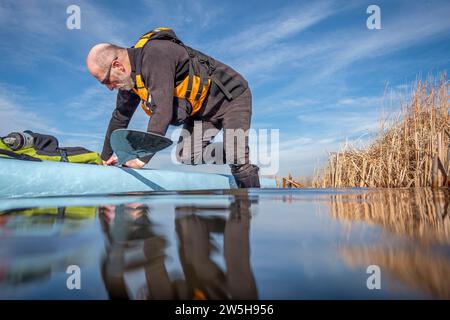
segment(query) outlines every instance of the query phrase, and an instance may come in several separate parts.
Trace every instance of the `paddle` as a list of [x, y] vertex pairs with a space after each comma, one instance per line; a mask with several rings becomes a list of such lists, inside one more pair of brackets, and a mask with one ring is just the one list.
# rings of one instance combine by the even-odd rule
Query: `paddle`
[[110, 142], [113, 150], [118, 158], [118, 166], [130, 160], [150, 155], [168, 147], [173, 143], [170, 139], [160, 135], [152, 133], [126, 129], [116, 129], [111, 135]]

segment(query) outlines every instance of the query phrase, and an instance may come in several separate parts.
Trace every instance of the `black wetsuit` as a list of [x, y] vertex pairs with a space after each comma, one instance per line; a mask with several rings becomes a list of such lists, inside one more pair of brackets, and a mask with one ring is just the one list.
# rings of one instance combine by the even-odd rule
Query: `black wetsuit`
[[[227, 65], [215, 60], [216, 71], [226, 73], [229, 77], [228, 87], [233, 88], [229, 91], [233, 96], [233, 100], [228, 100], [220, 89], [213, 83], [207, 98], [199, 111], [191, 116], [188, 112], [173, 95], [177, 75], [184, 70], [188, 71], [189, 54], [183, 46], [167, 40], [151, 40], [143, 47], [141, 52], [133, 48], [127, 49], [130, 60], [132, 71], [131, 75], [134, 80], [136, 73], [136, 59], [142, 59], [141, 74], [149, 92], [154, 109], [146, 131], [159, 134], [165, 135], [170, 124], [175, 125], [184, 124], [184, 129], [192, 133], [196, 122], [202, 125], [202, 132], [208, 131], [216, 134], [222, 129], [240, 129], [247, 131], [250, 127], [252, 108], [251, 92], [247, 82], [240, 74]], [[109, 124], [101, 156], [103, 160], [107, 160], [113, 153], [110, 144], [110, 135], [115, 129], [127, 127], [140, 102], [139, 96], [132, 91], [119, 90], [115, 109]], [[227, 148], [223, 148], [223, 159], [229, 163], [237, 182], [240, 187], [259, 187], [258, 167], [250, 164], [249, 157], [248, 138], [245, 138], [245, 145], [237, 147], [246, 150], [234, 150], [232, 162], [227, 156]], [[186, 142], [180, 137], [178, 149], [179, 160], [186, 164], [194, 164], [205, 163], [205, 159], [201, 158], [194, 145], [201, 145], [201, 150], [211, 143], [212, 136], [206, 137], [202, 134], [191, 138], [192, 147], [187, 157], [185, 152]], [[149, 161], [151, 157], [141, 158], [145, 163]], [[224, 134], [224, 145], [227, 145], [226, 138]], [[244, 153], [244, 157], [236, 158]]]

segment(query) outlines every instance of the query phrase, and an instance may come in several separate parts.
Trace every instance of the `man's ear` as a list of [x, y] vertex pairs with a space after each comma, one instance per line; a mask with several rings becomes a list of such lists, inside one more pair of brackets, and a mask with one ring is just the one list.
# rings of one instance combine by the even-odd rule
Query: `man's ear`
[[120, 70], [121, 72], [125, 72], [125, 68], [123, 64], [120, 61], [116, 60], [114, 62], [113, 60], [112, 67], [113, 67]]

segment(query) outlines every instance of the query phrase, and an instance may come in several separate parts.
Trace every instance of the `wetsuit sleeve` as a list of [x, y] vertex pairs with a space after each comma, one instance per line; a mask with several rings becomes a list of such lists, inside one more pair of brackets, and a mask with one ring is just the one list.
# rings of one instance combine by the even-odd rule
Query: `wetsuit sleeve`
[[138, 105], [139, 105], [140, 99], [134, 92], [130, 91], [123, 90], [119, 90], [117, 96], [116, 107], [112, 114], [105, 137], [104, 142], [103, 149], [101, 154], [101, 158], [105, 161], [110, 158], [113, 153], [110, 143], [110, 137], [113, 131], [120, 128], [127, 128], [132, 117]]
[[165, 46], [155, 45], [146, 50], [143, 60], [142, 67], [142, 72], [146, 85], [151, 96], [151, 101], [153, 113], [150, 119], [147, 130], [149, 132], [165, 135], [173, 116], [173, 96], [176, 73], [177, 57], [169, 50]]
[[[152, 109], [153, 113], [149, 121], [147, 129], [148, 132], [165, 135], [172, 119], [173, 115], [173, 96], [176, 71], [177, 58], [170, 48], [166, 47], [167, 43], [165, 40], [157, 45], [146, 47], [146, 51], [143, 58], [142, 69], [142, 74], [146, 85], [151, 96]], [[139, 159], [147, 164], [154, 155], [143, 157]]]

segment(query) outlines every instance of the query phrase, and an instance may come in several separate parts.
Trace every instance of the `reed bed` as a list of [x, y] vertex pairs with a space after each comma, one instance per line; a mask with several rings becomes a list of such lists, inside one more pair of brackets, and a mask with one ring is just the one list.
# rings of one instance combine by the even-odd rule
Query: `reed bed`
[[339, 152], [330, 153], [327, 165], [315, 172], [312, 185], [319, 188], [340, 187], [377, 187], [386, 188], [407, 187], [448, 186], [450, 130], [449, 109], [449, 85], [445, 74], [438, 79], [429, 79], [423, 82], [419, 80], [410, 98], [401, 104], [401, 110], [397, 117], [389, 122], [384, 119], [380, 119], [380, 130], [376, 137], [365, 146], [359, 148], [347, 143]]

